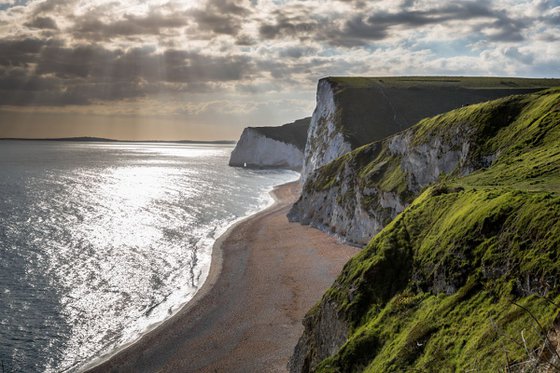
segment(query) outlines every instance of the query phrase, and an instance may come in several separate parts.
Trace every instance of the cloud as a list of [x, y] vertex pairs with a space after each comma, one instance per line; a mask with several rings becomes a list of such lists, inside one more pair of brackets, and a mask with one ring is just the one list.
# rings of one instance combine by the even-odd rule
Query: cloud
[[422, 30], [434, 25], [448, 25], [448, 29], [454, 27], [449, 25], [459, 21], [467, 24], [472, 21], [481, 20], [486, 21], [474, 23], [471, 28], [472, 32], [485, 33], [488, 39], [496, 41], [520, 41], [524, 39], [520, 32], [527, 26], [523, 20], [515, 20], [509, 17], [505, 12], [492, 9], [487, 2], [473, 1], [466, 1], [452, 4], [446, 3], [442, 5], [420, 10], [409, 9], [411, 2], [405, 2], [400, 10], [392, 12], [375, 11], [368, 15], [364, 14], [356, 14], [345, 20], [340, 28], [331, 30], [328, 34], [328, 41], [335, 45], [350, 46], [365, 45], [372, 41], [380, 41], [391, 38], [400, 31], [409, 32], [413, 30]]
[[0, 0], [0, 10], [4, 10], [17, 6], [21, 6], [25, 5], [30, 1], [28, 0]]
[[26, 38], [22, 39], [0, 39], [0, 60], [0, 66], [7, 67], [13, 66], [26, 67], [33, 63], [37, 62], [39, 54], [43, 48], [60, 46], [61, 42], [49, 39], [45, 40], [33, 38]]
[[278, 53], [279, 57], [286, 58], [299, 59], [305, 56], [313, 55], [317, 52], [317, 48], [302, 46], [290, 46], [279, 50]]
[[57, 12], [62, 12], [67, 10], [71, 8], [78, 0], [47, 0], [37, 2], [39, 1], [32, 2], [32, 8], [33, 6], [32, 12], [33, 16], [43, 16], [46, 14]]
[[510, 58], [528, 65], [530, 64], [534, 61], [534, 57], [532, 55], [528, 54], [521, 53], [517, 47], [508, 47], [503, 51], [504, 55]]
[[273, 12], [274, 22], [263, 22], [259, 27], [259, 34], [261, 38], [270, 40], [284, 38], [290, 38], [303, 40], [312, 38], [317, 35], [321, 27], [320, 20], [313, 16], [309, 9], [303, 6], [297, 5], [286, 9], [279, 9]]
[[[327, 43], [334, 46], [348, 47], [365, 46], [372, 43], [395, 39], [402, 35], [428, 30], [431, 26], [443, 26], [451, 31], [459, 23], [470, 25], [470, 32], [491, 41], [505, 41], [512, 42], [524, 40], [523, 31], [528, 28], [533, 20], [524, 16], [513, 18], [505, 10], [492, 7], [493, 3], [479, 0], [453, 3], [437, 2], [404, 1], [389, 11], [380, 6], [369, 6], [362, 2], [345, 1], [354, 5], [345, 11], [337, 11], [335, 7], [317, 15], [312, 6], [298, 4], [286, 5], [272, 12], [272, 21], [262, 22], [259, 26], [259, 36], [266, 40], [279, 39], [314, 40]], [[548, 15], [548, 19], [554, 20], [554, 15]], [[540, 3], [538, 7], [542, 8], [544, 4]]]
[[[100, 100], [109, 101], [141, 97], [161, 90], [170, 88], [169, 84], [175, 84], [174, 89], [185, 91], [200, 90], [206, 85], [249, 79], [258, 73], [250, 58], [236, 55], [216, 56], [190, 51], [174, 50], [170, 49], [160, 52], [151, 47], [122, 49], [109, 49], [95, 44], [79, 44], [67, 47], [61, 40], [24, 39], [26, 40], [0, 40], [0, 48], [3, 52], [0, 58], [0, 89], [3, 93], [0, 98], [0, 104], [19, 105], [84, 105]], [[9, 92], [23, 93], [12, 97]]]
[[[204, 0], [188, 2], [176, 0], [115, 1], [111, 0], [0, 0], [0, 106], [50, 107], [63, 111], [75, 106], [83, 108], [110, 105], [143, 110], [149, 100], [163, 112], [196, 113], [207, 120], [211, 117], [221, 121], [228, 117], [226, 101], [236, 101], [236, 115], [253, 112], [264, 118], [264, 107], [280, 112], [280, 105], [240, 105], [237, 96], [252, 102], [275, 96], [276, 102], [288, 102], [293, 96], [306, 101], [298, 109], [282, 108], [282, 115], [301, 112], [302, 107], [312, 106], [317, 79], [327, 75], [374, 75], [429, 74], [559, 76], [560, 42], [560, 9], [556, 0], [468, 0], [456, 2], [444, 2], [437, 0], [378, 0], [374, 2], [358, 0]], [[198, 108], [193, 111], [181, 111], [181, 107]], [[300, 92], [310, 93], [304, 99]]]
[[58, 28], [57, 24], [56, 24], [55, 20], [49, 17], [37, 17], [26, 23], [24, 25], [30, 28], [43, 29], [48, 29], [57, 30]]
[[142, 35], [159, 35], [163, 29], [172, 28], [179, 28], [187, 26], [187, 19], [184, 14], [165, 14], [155, 11], [143, 16], [138, 16], [130, 14], [125, 14], [121, 19], [110, 22], [104, 22], [99, 20], [98, 16], [89, 14], [76, 19], [74, 27], [70, 31], [76, 38], [99, 40], [105, 39], [110, 40], [119, 36]]
[[242, 29], [243, 24], [246, 19], [252, 12], [251, 8], [245, 3], [241, 1], [229, 0], [208, 0], [202, 7], [190, 10], [187, 14], [197, 26], [199, 31], [208, 32], [215, 34], [235, 35], [239, 34]]

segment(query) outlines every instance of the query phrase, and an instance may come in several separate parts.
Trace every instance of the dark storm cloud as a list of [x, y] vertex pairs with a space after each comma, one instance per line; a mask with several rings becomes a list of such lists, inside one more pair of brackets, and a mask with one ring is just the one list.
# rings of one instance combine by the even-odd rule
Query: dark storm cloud
[[396, 13], [377, 12], [368, 16], [354, 16], [346, 21], [342, 28], [329, 33], [330, 40], [333, 44], [350, 46], [363, 44], [372, 40], [381, 40], [390, 36], [391, 27], [404, 27], [408, 29], [418, 28], [430, 25], [441, 24], [452, 21], [466, 21], [477, 19], [488, 19], [492, 21], [483, 24], [477, 31], [482, 31], [486, 29], [497, 29], [496, 33], [491, 35], [488, 39], [496, 41], [519, 41], [523, 39], [521, 32], [527, 26], [524, 21], [511, 19], [505, 12], [491, 9], [486, 2], [463, 2], [423, 11], [411, 11], [405, 8]]
[[30, 38], [24, 39], [16, 39], [0, 40], [0, 66], [22, 66], [24, 67], [31, 63], [37, 63], [39, 53], [46, 47], [55, 47], [61, 45], [61, 41], [51, 40], [45, 40]]
[[26, 105], [48, 106], [85, 105], [97, 101], [107, 101], [139, 97], [146, 95], [144, 87], [138, 82], [130, 81], [117, 84], [110, 82], [98, 82], [94, 84], [82, 79], [67, 79], [63, 80], [53, 77], [38, 76], [27, 72], [23, 73], [17, 71], [0, 69], [0, 105], [28, 106]]
[[97, 7], [95, 11], [89, 13], [85, 16], [74, 19], [74, 25], [70, 31], [74, 36], [80, 39], [107, 40], [122, 36], [143, 35], [160, 35], [164, 29], [182, 28], [188, 26], [192, 26], [189, 30], [189, 36], [196, 36], [200, 33], [223, 34], [235, 36], [240, 32], [245, 18], [251, 13], [250, 9], [240, 5], [237, 1], [227, 0], [208, 0], [202, 7], [181, 11], [176, 11], [169, 5], [163, 7], [169, 7], [168, 12], [163, 13], [157, 8], [152, 9], [142, 16], [126, 14], [119, 19], [110, 22], [100, 20], [100, 14], [111, 14], [111, 4]]
[[115, 59], [117, 54], [99, 47], [81, 46], [72, 49], [63, 47], [62, 41], [27, 39], [20, 41], [4, 40], [0, 41], [0, 50], [4, 51], [0, 58], [0, 105], [83, 105], [98, 100], [111, 100], [143, 96], [140, 84], [136, 81], [113, 81], [110, 76], [103, 76], [102, 67], [104, 63]]
[[487, 35], [488, 40], [495, 41], [523, 41], [522, 31], [529, 26], [529, 20], [523, 19], [514, 19], [508, 16], [505, 11], [492, 9], [488, 2], [476, 1], [468, 1], [449, 4], [424, 10], [411, 10], [412, 1], [402, 3], [398, 12], [390, 12], [376, 11], [368, 13], [363, 10], [364, 4], [360, 2], [352, 2], [360, 10], [343, 14], [332, 14], [328, 17], [319, 18], [313, 16], [311, 10], [301, 6], [295, 6], [276, 10], [274, 14], [274, 21], [262, 23], [259, 29], [260, 37], [265, 40], [286, 38], [306, 40], [311, 39], [328, 43], [335, 46], [350, 47], [365, 45], [372, 41], [380, 41], [392, 36], [393, 29], [399, 28], [409, 30], [434, 25], [440, 25], [454, 21], [468, 22], [474, 20], [482, 20], [482, 24], [472, 32], [495, 31]]
[[257, 39], [254, 38], [249, 35], [245, 34], [242, 34], [237, 36], [235, 41], [236, 45], [243, 46], [250, 46], [255, 45], [258, 43]]
[[0, 105], [23, 105], [27, 104], [44, 105], [78, 105], [87, 104], [97, 101], [106, 101], [140, 97], [158, 91], [167, 83], [179, 85], [181, 90], [200, 89], [203, 85], [246, 79], [256, 72], [255, 67], [250, 58], [243, 56], [213, 56], [187, 51], [169, 50], [157, 53], [153, 48], [136, 48], [111, 50], [98, 45], [84, 44], [68, 47], [59, 41], [31, 39], [20, 41], [0, 40], [0, 49], [4, 52], [0, 57]]
[[[69, 48], [63, 46], [45, 47], [41, 51], [36, 57], [36, 65], [35, 73], [41, 75], [51, 74], [63, 79], [72, 78], [109, 77], [111, 71], [106, 69], [112, 69], [116, 60], [117, 62], [123, 53], [120, 51], [112, 51], [99, 46], [89, 45], [79, 45]], [[133, 70], [133, 66], [131, 66], [131, 71]]]
[[301, 47], [288, 47], [290, 48], [285, 48], [279, 51], [279, 57], [286, 58], [298, 59], [305, 56], [311, 55], [317, 52], [317, 48]]
[[321, 27], [320, 20], [314, 18], [309, 14], [308, 9], [301, 7], [292, 7], [290, 10], [290, 14], [286, 14], [283, 10], [278, 10], [273, 13], [274, 17], [274, 22], [266, 23], [262, 23], [259, 28], [259, 34], [261, 38], [269, 40], [282, 38], [309, 39], [318, 33]]
[[15, 91], [19, 90], [28, 92], [31, 91], [41, 91], [57, 89], [59, 81], [53, 77], [47, 77], [45, 78], [37, 76], [30, 76], [25, 68], [19, 67], [0, 67], [0, 86], [2, 90], [9, 91]]
[[168, 50], [162, 53], [156, 53], [152, 48], [132, 48], [126, 51], [120, 50], [111, 51], [103, 48], [89, 45], [84, 45], [71, 48], [46, 48], [40, 56], [36, 70], [37, 74], [52, 74], [61, 78], [82, 78], [94, 81], [105, 80], [116, 82], [139, 80], [152, 84], [160, 82], [179, 83], [224, 82], [238, 80], [248, 77], [254, 70], [251, 60], [247, 57], [241, 56], [211, 56], [188, 51]]
[[56, 24], [55, 20], [49, 17], [35, 17], [35, 18], [26, 23], [25, 24], [26, 27], [38, 29], [48, 29], [57, 30], [58, 28], [57, 24]]
[[[524, 40], [522, 33], [523, 30], [528, 27], [527, 20], [515, 20], [503, 15], [499, 15], [498, 19], [486, 25], [488, 29], [495, 30], [498, 31], [487, 36], [488, 40], [492, 41], [505, 42], [519, 42]], [[529, 21], [533, 23], [533, 20]]]
[[43, 16], [50, 13], [59, 13], [68, 8], [78, 1], [76, 0], [46, 0], [41, 2], [34, 8], [33, 13], [34, 16]]
[[235, 81], [251, 77], [256, 71], [252, 59], [247, 56], [209, 56], [191, 52], [168, 50], [160, 58], [163, 62], [165, 69], [163, 76], [166, 81], [173, 82], [182, 82], [186, 83], [193, 82], [220, 82]]
[[86, 15], [75, 20], [75, 26], [69, 31], [76, 37], [82, 39], [107, 40], [120, 36], [141, 35], [159, 35], [163, 29], [170, 28], [180, 28], [187, 25], [187, 16], [184, 14], [171, 14], [167, 15], [156, 12], [151, 12], [144, 16], [138, 16], [126, 14], [120, 19], [113, 22], [104, 22], [99, 20], [96, 14]]
[[187, 13], [198, 27], [198, 30], [211, 33], [235, 36], [241, 31], [245, 17], [249, 16], [252, 12], [250, 8], [243, 6], [240, 2], [232, 0], [210, 0], [205, 3], [204, 7], [192, 10]]

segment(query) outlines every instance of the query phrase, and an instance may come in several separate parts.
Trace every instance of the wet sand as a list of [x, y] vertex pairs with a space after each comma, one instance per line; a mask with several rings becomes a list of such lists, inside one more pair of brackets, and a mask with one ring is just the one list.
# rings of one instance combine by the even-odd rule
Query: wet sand
[[299, 182], [279, 186], [273, 193], [277, 203], [267, 209], [233, 226], [215, 243], [210, 273], [202, 288], [188, 304], [175, 315], [123, 350], [105, 359], [106, 360], [89, 371], [94, 372], [285, 372], [288, 360], [303, 330], [301, 322], [306, 312], [314, 305], [340, 272], [345, 262], [357, 252], [356, 248], [339, 243], [336, 239], [318, 230], [295, 223], [289, 223], [285, 215], [300, 194]]

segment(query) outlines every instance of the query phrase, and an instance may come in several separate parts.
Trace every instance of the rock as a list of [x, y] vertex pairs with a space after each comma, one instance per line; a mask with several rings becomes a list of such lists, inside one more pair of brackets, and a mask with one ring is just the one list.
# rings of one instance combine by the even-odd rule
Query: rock
[[439, 77], [329, 77], [319, 80], [317, 90], [317, 103], [311, 121], [304, 157], [302, 182], [306, 181], [310, 174], [318, 168], [359, 147], [382, 139], [408, 128], [422, 119], [464, 106], [514, 94], [533, 92], [543, 87], [536, 88], [542, 81], [530, 79], [488, 78]]
[[[289, 213], [289, 219], [313, 226], [336, 235], [351, 244], [364, 245], [409, 204], [418, 192], [444, 174], [455, 172], [465, 175], [478, 168], [492, 164], [498, 155], [491, 152], [469, 156], [476, 137], [468, 127], [458, 125], [441, 136], [436, 133], [423, 136], [420, 143], [417, 138], [418, 129], [406, 130], [423, 118], [458, 108], [469, 109], [469, 104], [521, 92], [532, 92], [539, 89], [533, 85], [539, 83], [531, 79], [453, 78], [322, 78], [318, 84], [316, 108], [311, 119], [305, 151], [302, 175], [303, 188], [302, 196]], [[369, 172], [364, 176], [362, 171], [369, 164]], [[503, 113], [505, 119], [512, 113]], [[432, 121], [437, 122], [437, 116]]]
[[348, 336], [349, 326], [338, 316], [335, 303], [327, 302], [321, 308], [317, 308], [317, 314], [310, 313], [306, 317], [303, 322], [305, 329], [304, 334], [298, 343], [288, 364], [289, 371], [294, 373], [299, 372], [306, 372], [313, 371], [314, 367], [324, 359], [336, 353], [341, 344], [343, 344]]
[[229, 163], [229, 166], [257, 168], [280, 168], [289, 169], [300, 171], [303, 163], [303, 153], [307, 136], [307, 131], [309, 126], [310, 118], [306, 118], [278, 127], [251, 127], [245, 128], [235, 148], [232, 152]]
[[[289, 362], [290, 372], [334, 371], [401, 371], [466, 370], [474, 366], [481, 371], [495, 371], [527, 361], [529, 357], [512, 336], [535, 327], [533, 320], [516, 305], [521, 304], [543, 316], [545, 333], [558, 316], [558, 307], [540, 299], [560, 297], [556, 280], [560, 275], [556, 260], [559, 248], [560, 199], [558, 195], [560, 154], [558, 148], [560, 133], [560, 89], [556, 88], [532, 94], [514, 96], [458, 109], [427, 119], [404, 131], [354, 150], [316, 169], [307, 176], [302, 195], [289, 214], [290, 219], [321, 228], [357, 244], [369, 242], [345, 267], [323, 298], [304, 318], [304, 331]], [[530, 341], [529, 352], [543, 349], [542, 330], [541, 337]], [[499, 349], [514, 351], [500, 361], [494, 352]], [[543, 365], [556, 358], [543, 355]], [[489, 325], [488, 318], [500, 321]], [[479, 338], [491, 334], [494, 338]]]

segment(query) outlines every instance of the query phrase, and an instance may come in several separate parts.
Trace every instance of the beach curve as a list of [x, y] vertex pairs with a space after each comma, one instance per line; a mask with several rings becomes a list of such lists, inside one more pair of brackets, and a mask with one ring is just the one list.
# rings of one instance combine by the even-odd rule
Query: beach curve
[[276, 202], [266, 209], [231, 226], [215, 243], [212, 254], [212, 262], [206, 281], [192, 299], [174, 315], [143, 335], [140, 339], [108, 355], [100, 357], [82, 369], [91, 372], [156, 372], [271, 372], [286, 371], [286, 364], [303, 330], [301, 322], [308, 309], [313, 306], [336, 277], [347, 260], [357, 252], [357, 248], [339, 243], [335, 238], [310, 227], [288, 222], [286, 215], [290, 207], [300, 194], [300, 182], [292, 182], [277, 187], [271, 192]]

